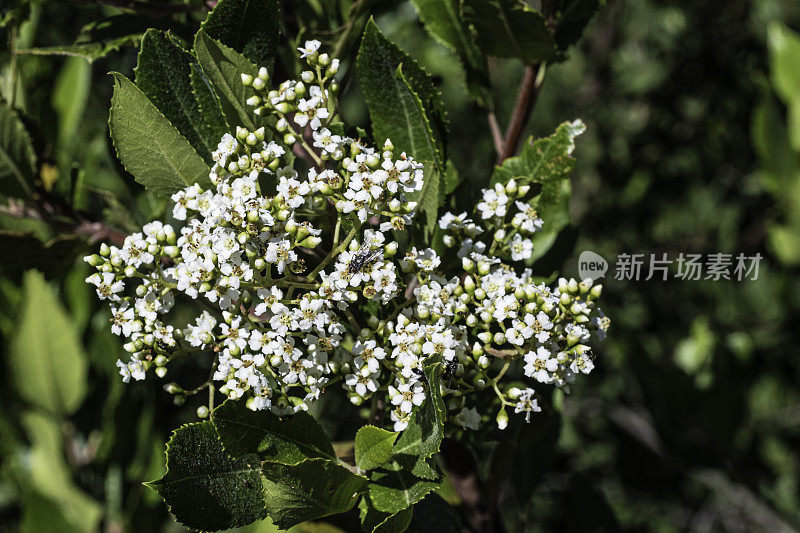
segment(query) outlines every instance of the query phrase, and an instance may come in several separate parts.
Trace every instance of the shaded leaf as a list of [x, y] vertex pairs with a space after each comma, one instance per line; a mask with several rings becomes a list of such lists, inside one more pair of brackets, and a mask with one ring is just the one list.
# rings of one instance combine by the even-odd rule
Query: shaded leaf
[[228, 400], [212, 412], [212, 419], [226, 451], [234, 457], [255, 453], [269, 461], [290, 464], [296, 463], [310, 457], [320, 457], [336, 459], [330, 440], [314, 417], [303, 411], [282, 419], [267, 410], [259, 411], [251, 411], [241, 402]]
[[180, 46], [170, 34], [152, 29], [146, 32], [142, 40], [137, 65], [134, 71], [136, 85], [181, 134], [186, 138], [207, 163], [211, 163], [211, 152], [215, 150], [221, 137], [216, 135], [205, 121], [193, 89], [191, 78], [192, 71], [199, 66], [194, 57]]
[[284, 529], [305, 521], [346, 512], [354, 506], [357, 498], [366, 485], [367, 480], [330, 460], [322, 458], [305, 459], [294, 465], [270, 462], [265, 462], [262, 468], [265, 479], [264, 484], [268, 513], [275, 524]]
[[[77, 531], [89, 533], [97, 531], [102, 515], [102, 506], [77, 487], [72, 479], [72, 472], [65, 459], [64, 440], [60, 419], [39, 411], [31, 411], [23, 414], [22, 419], [31, 447], [24, 466], [24, 485], [30, 492], [37, 491], [39, 501], [26, 501], [26, 506], [31, 503], [41, 505], [50, 504], [53, 508], [48, 512], [52, 516], [65, 520], [67, 524], [48, 524], [50, 529], [41, 529], [37, 531], [56, 531], [55, 527], [69, 524], [63, 531]], [[29, 516], [25, 525], [33, 530], [40, 517]], [[45, 509], [39, 507], [40, 511], [48, 513]]]
[[393, 445], [399, 434], [373, 426], [368, 425], [360, 428], [356, 434], [355, 441], [355, 456], [356, 466], [361, 470], [370, 470], [378, 467], [389, 460], [392, 454]]
[[176, 519], [187, 527], [208, 531], [231, 528], [251, 523], [266, 516], [266, 504], [259, 459], [253, 454], [234, 459], [227, 455], [211, 421], [184, 425], [176, 430], [167, 444], [167, 471], [163, 477], [147, 484], [162, 496]]
[[600, 6], [600, 0], [544, 0], [543, 5], [543, 11], [556, 14], [553, 25], [556, 43], [562, 54], [571, 45], [579, 40], [585, 28], [597, 12]]
[[229, 126], [233, 129], [237, 126], [242, 126], [252, 131], [257, 129], [255, 117], [246, 103], [247, 97], [246, 87], [241, 82], [241, 73], [257, 76], [258, 68], [245, 57], [234, 50], [207, 35], [204, 31], [200, 29], [195, 36], [194, 50], [201, 67], [214, 89], [219, 98], [220, 105]]
[[493, 108], [486, 59], [477, 44], [474, 32], [465, 21], [462, 15], [461, 3], [457, 0], [411, 0], [421, 20], [430, 34], [460, 57], [465, 68], [467, 85], [470, 93], [481, 106]]
[[280, 31], [280, 8], [277, 0], [220, 0], [201, 26], [207, 35], [236, 50], [258, 66], [267, 66], [272, 74], [276, 49]]
[[767, 42], [769, 50], [770, 66], [770, 73], [773, 87], [778, 95], [787, 106], [788, 116], [788, 131], [791, 144], [795, 150], [800, 150], [800, 92], [798, 88], [800, 84], [800, 35], [781, 24], [775, 23], [768, 28]]
[[434, 531], [437, 533], [456, 533], [462, 530], [458, 514], [455, 509], [436, 493], [433, 493], [428, 495], [421, 501], [416, 504], [413, 509], [413, 517], [407, 531], [417, 533], [423, 533]]
[[60, 144], [67, 145], [75, 141], [75, 134], [83, 117], [84, 110], [88, 101], [91, 84], [91, 66], [81, 59], [75, 58], [69, 58], [64, 63], [53, 90], [51, 101], [54, 109], [58, 114], [58, 139]]
[[417, 478], [405, 470], [399, 469], [395, 471], [377, 471], [372, 474], [369, 486], [369, 494], [370, 500], [375, 509], [384, 513], [393, 514], [410, 507], [422, 499], [429, 493], [439, 486], [439, 482]]
[[151, 27], [166, 27], [168, 23], [161, 23], [154, 19], [125, 14], [112, 16], [89, 24], [82, 28], [79, 35], [73, 44], [34, 48], [16, 51], [18, 53], [40, 55], [63, 55], [81, 58], [91, 62], [101, 58], [126, 46], [138, 46], [146, 30]]
[[9, 363], [14, 385], [22, 398], [34, 405], [54, 413], [71, 414], [79, 407], [85, 395], [86, 389], [87, 359], [73, 323], [55, 294], [39, 272], [31, 270], [24, 277], [24, 304], [21, 314], [17, 332], [13, 339], [9, 356]]
[[368, 493], [359, 501], [359, 511], [362, 528], [365, 531], [375, 533], [401, 533], [406, 530], [411, 521], [413, 514], [411, 506], [393, 514], [385, 513], [378, 510], [373, 506]]
[[41, 272], [48, 278], [61, 274], [72, 265], [77, 257], [88, 250], [89, 246], [86, 240], [72, 235], [63, 235], [53, 238], [47, 238], [43, 239], [37, 236], [36, 232], [25, 230], [20, 231], [2, 229], [0, 233], [0, 253], [3, 257], [0, 267], [0, 272], [6, 275], [11, 275], [15, 277], [30, 268], [35, 268]]
[[195, 183], [205, 187], [210, 186], [209, 174], [210, 169], [190, 144], [139, 89], [130, 80], [118, 73], [113, 73], [115, 83], [109, 121], [110, 133], [120, 160], [137, 181], [156, 194], [168, 195]]
[[543, 15], [538, 11], [532, 9], [519, 0], [465, 0], [465, 16], [475, 29], [481, 49], [488, 55], [519, 58], [527, 64], [543, 60], [551, 60], [556, 58], [555, 39]]
[[219, 140], [227, 133], [232, 130], [227, 123], [221, 107], [219, 98], [214, 91], [213, 86], [200, 67], [198, 63], [192, 63], [190, 77], [191, 85], [201, 113], [206, 124], [210, 131], [213, 138]]
[[24, 125], [15, 112], [3, 101], [0, 105], [0, 193], [7, 195], [30, 195], [36, 172], [37, 159], [30, 136]]

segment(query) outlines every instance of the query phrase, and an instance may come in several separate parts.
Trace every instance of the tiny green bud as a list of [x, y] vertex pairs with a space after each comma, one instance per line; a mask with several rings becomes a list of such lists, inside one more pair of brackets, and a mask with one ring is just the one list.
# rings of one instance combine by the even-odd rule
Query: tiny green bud
[[197, 416], [202, 419], [206, 419], [209, 415], [209, 411], [207, 406], [203, 405], [197, 408]]
[[503, 430], [507, 428], [509, 418], [504, 406], [502, 407], [498, 413], [496, 420], [499, 430]]

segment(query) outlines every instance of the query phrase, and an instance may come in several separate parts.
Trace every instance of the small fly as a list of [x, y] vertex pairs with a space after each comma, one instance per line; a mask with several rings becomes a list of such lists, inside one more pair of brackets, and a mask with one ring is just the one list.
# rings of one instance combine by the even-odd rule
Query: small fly
[[355, 274], [361, 271], [364, 267], [368, 266], [379, 258], [383, 252], [380, 248], [372, 250], [369, 245], [364, 245], [356, 252], [348, 264], [347, 271], [348, 274]]
[[448, 388], [449, 388], [456, 371], [459, 363], [457, 358], [453, 358], [452, 360], [446, 363], [442, 377], [443, 379], [447, 380], [448, 384]]

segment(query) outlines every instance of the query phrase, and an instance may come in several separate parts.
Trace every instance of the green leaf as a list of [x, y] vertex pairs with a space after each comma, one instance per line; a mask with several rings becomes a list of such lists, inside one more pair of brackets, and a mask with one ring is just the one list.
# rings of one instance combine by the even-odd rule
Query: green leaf
[[89, 247], [86, 239], [67, 234], [52, 238], [41, 239], [34, 231], [26, 230], [13, 230], [1, 229], [0, 234], [0, 254], [4, 258], [0, 265], [0, 272], [15, 277], [28, 269], [35, 268], [41, 272], [48, 278], [63, 274], [65, 269], [69, 269], [80, 254], [87, 251]]
[[76, 140], [76, 134], [88, 101], [91, 84], [91, 66], [83, 60], [76, 58], [70, 58], [65, 61], [54, 87], [51, 99], [53, 108], [58, 114], [58, 140], [61, 145], [68, 145]]
[[119, 73], [112, 73], [115, 83], [109, 121], [110, 133], [120, 161], [137, 181], [156, 194], [168, 195], [195, 183], [208, 188], [211, 184], [209, 178], [210, 169], [189, 143], [132, 82]]
[[17, 333], [12, 340], [9, 361], [13, 382], [21, 397], [32, 404], [54, 413], [71, 414], [79, 407], [85, 395], [87, 368], [86, 357], [70, 318], [55, 294], [47, 284], [41, 274], [35, 271], [28, 271], [24, 278], [24, 303]]
[[232, 127], [241, 126], [253, 131], [257, 128], [254, 114], [246, 103], [247, 97], [246, 87], [241, 82], [241, 73], [257, 76], [258, 68], [245, 57], [234, 50], [207, 35], [204, 31], [200, 29], [195, 36], [194, 50], [198, 60], [205, 74], [219, 97], [221, 107], [227, 122]]
[[542, 11], [556, 14], [553, 25], [557, 47], [563, 53], [571, 45], [579, 40], [586, 26], [600, 8], [600, 0], [545, 0], [542, 4]]
[[551, 182], [543, 185], [541, 193], [533, 199], [532, 203], [543, 221], [543, 227], [531, 237], [533, 244], [533, 251], [531, 256], [525, 263], [529, 265], [542, 256], [551, 248], [561, 230], [565, 228], [570, 222], [569, 209], [569, 202], [571, 194], [571, 184], [569, 180], [564, 180], [557, 182]]
[[199, 67], [195, 58], [180, 46], [170, 34], [152, 29], [146, 32], [142, 40], [136, 68], [134, 69], [136, 85], [181, 134], [186, 138], [207, 163], [211, 163], [211, 153], [216, 149], [220, 139], [206, 122], [193, 89], [191, 77], [192, 71]]
[[280, 32], [280, 8], [277, 0], [219, 0], [201, 27], [207, 35], [234, 49], [259, 66], [267, 66], [272, 74], [277, 44]]
[[4, 102], [0, 102], [0, 193], [7, 195], [30, 195], [33, 182], [36, 176], [37, 160], [30, 136], [22, 122], [14, 111]]
[[266, 479], [264, 483], [267, 509], [270, 517], [277, 526], [284, 529], [305, 521], [346, 512], [352, 508], [368, 481], [330, 460], [322, 458], [305, 459], [294, 465], [270, 462], [265, 462], [261, 469]]
[[478, 36], [478, 41], [484, 53], [495, 56], [519, 58], [528, 65], [538, 61], [555, 59], [557, 57], [554, 37], [543, 15], [539, 12], [528, 7], [525, 3], [518, 0], [464, 0], [465, 16], [473, 26]]
[[211, 531], [241, 526], [266, 517], [265, 489], [262, 483], [260, 462], [254, 454], [235, 459], [227, 455], [211, 421], [184, 425], [176, 430], [167, 444], [167, 471], [163, 477], [147, 484], [162, 496], [177, 520], [189, 528]]
[[228, 400], [212, 412], [212, 420], [227, 452], [235, 457], [247, 454], [257, 453], [260, 457], [270, 461], [288, 464], [296, 463], [308, 458], [319, 457], [336, 459], [330, 440], [314, 417], [303, 411], [282, 419], [267, 410], [257, 411], [250, 410], [241, 402]]
[[533, 140], [532, 136], [524, 146], [519, 156], [510, 158], [503, 162], [502, 167], [496, 167], [491, 180], [491, 184], [504, 183], [513, 178], [521, 182], [549, 183], [566, 179], [574, 168], [575, 160], [571, 155], [575, 147], [575, 138], [585, 131], [585, 124], [578, 119], [572, 122], [565, 122], [559, 125], [554, 134], [549, 137]]
[[146, 30], [151, 27], [168, 27], [169, 23], [161, 22], [154, 19], [133, 15], [126, 14], [108, 17], [91, 23], [83, 27], [75, 43], [71, 44], [18, 50], [17, 53], [39, 55], [57, 55], [77, 57], [92, 62], [120, 49], [127, 46], [137, 46]]
[[[60, 419], [39, 411], [32, 411], [23, 414], [22, 419], [31, 446], [24, 463], [24, 487], [36, 492], [54, 507], [53, 512], [68, 522], [72, 529], [65, 529], [89, 533], [97, 531], [102, 515], [102, 506], [78, 488], [72, 480], [73, 473], [65, 460], [64, 439]], [[32, 527], [36, 522], [30, 518], [28, 524]], [[37, 531], [57, 531], [51, 523], [51, 529]]]
[[393, 445], [399, 434], [369, 425], [361, 427], [356, 434], [355, 441], [355, 457], [356, 465], [359, 469], [364, 471], [373, 469], [378, 467], [389, 460], [392, 454]]
[[367, 493], [359, 502], [359, 512], [362, 526], [362, 530], [374, 533], [401, 533], [407, 529], [411, 521], [413, 514], [413, 508], [409, 507], [393, 514], [385, 513], [377, 510], [373, 505]]
[[[441, 94], [431, 78], [412, 57], [400, 49], [381, 33], [374, 21], [370, 19], [366, 25], [356, 61], [357, 72], [374, 127], [373, 135], [379, 146], [387, 138], [391, 139], [395, 147], [410, 154], [420, 161], [428, 161], [440, 164], [445, 158], [445, 129], [446, 125]], [[424, 120], [420, 118], [416, 103], [407, 93], [409, 87], [412, 94], [422, 102]], [[402, 76], [397, 75], [402, 64]]]
[[372, 474], [369, 486], [369, 494], [370, 500], [375, 509], [384, 513], [393, 514], [409, 507], [421, 500], [429, 493], [439, 487], [439, 482], [421, 479], [414, 476], [405, 470], [399, 469], [395, 471], [377, 471]]
[[775, 91], [787, 106], [789, 139], [794, 150], [800, 150], [800, 89], [800, 35], [780, 24], [774, 22], [768, 29], [767, 41], [769, 50], [771, 79]]
[[190, 78], [192, 89], [198, 104], [200, 111], [212, 137], [218, 140], [232, 130], [227, 123], [220, 104], [220, 101], [213, 88], [210, 81], [203, 72], [198, 63], [192, 63]]
[[[428, 234], [435, 229], [438, 216], [438, 209], [441, 203], [440, 183], [442, 166], [441, 161], [436, 159], [432, 160], [419, 158], [425, 164], [423, 186], [420, 191], [408, 194], [408, 200], [417, 202], [417, 210], [420, 216], [424, 216], [424, 228]], [[418, 150], [425, 151], [425, 142], [431, 148], [435, 148], [433, 140], [422, 105], [421, 101], [411, 89], [402, 74], [402, 65], [398, 67], [397, 78], [404, 86], [404, 90], [399, 93], [403, 101], [404, 110], [416, 109], [418, 120], [414, 120], [413, 115], [405, 115], [411, 119], [406, 124], [409, 129], [409, 134], [415, 141], [421, 141], [424, 145]], [[434, 153], [432, 157], [436, 157], [439, 153]], [[411, 126], [416, 128], [412, 133]]]
[[781, 195], [790, 185], [794, 181], [800, 178], [800, 155], [790, 146], [788, 136], [777, 101], [770, 92], [764, 91], [762, 98], [754, 109], [752, 123], [752, 135], [754, 148], [759, 158], [762, 169], [762, 180], [767, 190], [774, 194]]
[[440, 391], [440, 385], [442, 370], [441, 363], [435, 363], [425, 367], [424, 372], [427, 384], [426, 389], [427, 398], [423, 403], [413, 414], [407, 428], [403, 431], [395, 444], [393, 452], [396, 455], [418, 456], [424, 459], [430, 457], [439, 451], [439, 447], [443, 438], [444, 428], [445, 407]]
[[467, 84], [470, 94], [484, 107], [493, 107], [486, 59], [477, 44], [475, 35], [462, 16], [461, 3], [457, 0], [411, 0], [420, 18], [430, 34], [460, 57], [465, 67]]

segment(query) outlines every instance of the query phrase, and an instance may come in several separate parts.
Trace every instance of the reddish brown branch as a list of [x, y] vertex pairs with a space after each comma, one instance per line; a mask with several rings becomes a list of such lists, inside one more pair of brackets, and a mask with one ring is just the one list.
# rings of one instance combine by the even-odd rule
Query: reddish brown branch
[[499, 155], [503, 149], [503, 144], [504, 142], [503, 137], [496, 115], [493, 110], [488, 113], [488, 121], [492, 137], [494, 144], [495, 150]]
[[543, 71], [544, 67], [542, 63], [537, 63], [526, 67], [522, 82], [520, 87], [502, 147], [498, 154], [497, 164], [500, 164], [515, 153], [524, 127], [528, 120], [539, 93], [543, 78]]

